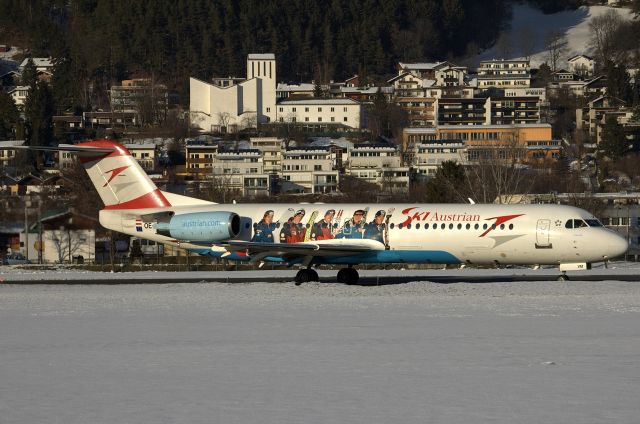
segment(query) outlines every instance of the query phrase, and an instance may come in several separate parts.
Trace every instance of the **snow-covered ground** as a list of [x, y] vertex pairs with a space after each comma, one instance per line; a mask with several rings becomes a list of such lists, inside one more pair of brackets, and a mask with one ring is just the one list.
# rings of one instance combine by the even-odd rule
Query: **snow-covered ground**
[[640, 385], [640, 283], [608, 281], [530, 282], [440, 284], [423, 282], [375, 287], [357, 287], [328, 284], [255, 284], [53, 285], [0, 285], [0, 415], [2, 423], [353, 423], [542, 423], [637, 423], [640, 412], [638, 389]]
[[[565, 60], [576, 54], [591, 54], [588, 46], [590, 37], [589, 22], [595, 17], [602, 15], [613, 9], [624, 19], [632, 19], [633, 15], [629, 8], [614, 8], [607, 6], [584, 6], [572, 11], [567, 11], [546, 15], [539, 10], [532, 7], [527, 4], [514, 5], [513, 16], [510, 27], [507, 31], [507, 37], [511, 42], [511, 49], [513, 53], [509, 59], [521, 58], [520, 42], [522, 29], [526, 28], [533, 34], [536, 41], [535, 53], [531, 59], [531, 65], [536, 67], [547, 60], [544, 44], [545, 35], [551, 31], [560, 31], [567, 36], [569, 53]], [[495, 47], [483, 52], [479, 55], [477, 61], [501, 57]], [[561, 66], [566, 66], [566, 62], [562, 62]]]
[[[179, 272], [155, 271], [121, 272], [98, 272], [70, 269], [63, 267], [38, 269], [34, 268], [26, 269], [20, 266], [0, 266], [0, 283], [25, 282], [60, 283], [106, 282], [115, 283], [140, 282], [192, 282], [196, 281], [221, 282], [241, 282], [245, 280], [253, 282], [286, 281], [294, 277], [296, 270], [285, 268], [270, 270], [228, 272], [224, 271], [201, 271]], [[474, 280], [488, 281], [552, 279], [559, 275], [557, 268], [551, 267], [536, 269], [529, 267], [516, 267], [504, 269], [480, 269], [468, 267], [460, 269], [398, 270], [360, 270], [360, 276], [367, 280], [379, 278], [385, 283], [393, 283], [395, 278], [400, 282], [429, 281], [443, 281], [443, 279]], [[592, 270], [586, 271], [568, 272], [571, 279], [614, 280], [618, 277], [625, 280], [633, 279], [636, 275], [640, 281], [640, 262], [610, 262], [606, 269], [603, 264], [595, 264]], [[337, 270], [318, 270], [321, 280], [325, 282], [335, 280]]]

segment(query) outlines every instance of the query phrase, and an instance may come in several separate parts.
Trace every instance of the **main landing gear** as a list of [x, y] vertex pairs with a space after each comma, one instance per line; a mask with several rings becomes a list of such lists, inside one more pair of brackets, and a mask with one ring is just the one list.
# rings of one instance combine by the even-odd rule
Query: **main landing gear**
[[359, 279], [359, 275], [356, 269], [351, 267], [346, 268], [341, 268], [337, 275], [337, 282], [342, 284], [351, 285], [357, 284]]
[[[352, 285], [357, 284], [359, 280], [359, 275], [356, 269], [349, 267], [340, 270], [337, 275], [337, 282], [341, 284]], [[295, 285], [299, 286], [303, 283], [311, 282], [315, 282], [319, 281], [319, 277], [317, 272], [311, 268], [303, 268], [298, 271], [294, 279]]]
[[299, 284], [315, 281], [319, 281], [319, 277], [317, 272], [311, 268], [304, 268], [299, 270], [294, 279], [296, 285], [301, 285]]

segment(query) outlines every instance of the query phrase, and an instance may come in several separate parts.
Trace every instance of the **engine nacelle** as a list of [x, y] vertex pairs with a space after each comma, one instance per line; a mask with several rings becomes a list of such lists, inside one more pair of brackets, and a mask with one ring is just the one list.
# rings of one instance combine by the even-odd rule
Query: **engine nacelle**
[[230, 239], [236, 237], [240, 232], [240, 217], [236, 213], [230, 212], [200, 212], [175, 215], [170, 218], [168, 222], [158, 222], [155, 227], [158, 234], [176, 239], [185, 241], [214, 242]]

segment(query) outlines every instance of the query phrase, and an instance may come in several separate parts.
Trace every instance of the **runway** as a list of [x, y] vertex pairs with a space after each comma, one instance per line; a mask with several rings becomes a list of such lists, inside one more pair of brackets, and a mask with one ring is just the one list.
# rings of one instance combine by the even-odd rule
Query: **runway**
[[297, 287], [292, 283], [180, 283], [136, 284], [135, 279], [115, 285], [89, 284], [0, 284], [0, 413], [2, 424], [149, 423], [372, 423], [531, 423], [550, 422], [635, 424], [640, 413], [637, 397], [640, 384], [640, 283], [623, 281], [526, 281], [441, 284], [416, 277], [417, 282], [368, 287], [310, 283]]
[[[61, 268], [50, 270], [24, 269], [0, 266], [0, 283], [11, 284], [96, 284], [100, 285], [127, 284], [205, 283], [255, 283], [259, 282], [276, 283], [292, 282], [297, 269], [262, 270], [252, 271], [203, 271], [177, 272], [155, 271], [123, 272], [93, 272]], [[425, 281], [443, 284], [466, 283], [513, 282], [522, 281], [555, 281], [560, 274], [556, 268], [535, 269], [522, 267], [513, 267], [505, 269], [482, 269], [474, 268], [452, 269], [408, 270], [403, 269], [385, 270], [359, 270], [360, 278], [359, 285], [366, 286], [404, 284], [412, 282]], [[594, 266], [593, 270], [570, 272], [566, 274], [574, 281], [621, 281], [640, 282], [640, 264], [633, 262], [614, 262], [606, 268], [600, 264]], [[321, 282], [326, 283], [334, 283], [337, 274], [337, 270], [318, 270]]]

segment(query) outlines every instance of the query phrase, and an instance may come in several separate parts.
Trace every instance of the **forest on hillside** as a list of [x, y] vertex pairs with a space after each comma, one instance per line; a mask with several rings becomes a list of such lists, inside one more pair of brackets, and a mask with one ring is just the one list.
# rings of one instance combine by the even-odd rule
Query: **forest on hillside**
[[[332, 0], [321, 2], [310, 0], [269, 1], [261, 0], [157, 0], [152, 1], [108, 0], [0, 0], [0, 40], [4, 43], [27, 47], [30, 55], [67, 59], [57, 68], [59, 84], [68, 82], [68, 107], [89, 107], [84, 96], [74, 92], [82, 85], [97, 92], [124, 78], [144, 76], [166, 84], [186, 96], [189, 75], [206, 80], [213, 76], [244, 76], [246, 54], [252, 52], [274, 52], [278, 59], [278, 81], [338, 80], [356, 74], [369, 78], [384, 77], [393, 72], [396, 61], [438, 60], [456, 58], [490, 46], [509, 20], [511, 0]], [[542, 9], [551, 2], [545, 0], [529, 0]], [[566, 5], [571, 6], [578, 0], [566, 0]]]

